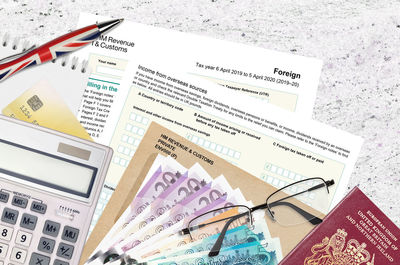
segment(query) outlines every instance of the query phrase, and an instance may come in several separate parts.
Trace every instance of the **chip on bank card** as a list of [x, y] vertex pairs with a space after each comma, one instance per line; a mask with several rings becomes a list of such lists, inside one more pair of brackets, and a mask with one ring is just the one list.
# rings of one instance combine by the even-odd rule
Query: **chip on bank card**
[[42, 126], [75, 136], [83, 139], [92, 140], [92, 139], [85, 129], [80, 123], [54, 88], [47, 81], [40, 81], [26, 91], [2, 110], [3, 115], [9, 116], [15, 118]]

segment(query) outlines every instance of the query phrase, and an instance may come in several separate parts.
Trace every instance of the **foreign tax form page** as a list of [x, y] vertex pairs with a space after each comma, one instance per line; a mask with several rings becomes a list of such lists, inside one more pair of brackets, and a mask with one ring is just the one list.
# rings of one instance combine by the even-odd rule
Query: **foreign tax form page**
[[[105, 125], [112, 127], [117, 120], [128, 91], [127, 87], [120, 87], [121, 80], [127, 77], [126, 66], [129, 61], [137, 61], [139, 55], [147, 55], [142, 57], [167, 61], [172, 69], [216, 82], [230, 89], [239, 91], [244, 95], [258, 98], [266, 104], [269, 103], [299, 114], [307, 118], [311, 118], [322, 65], [320, 60], [220, 40], [149, 26], [128, 21], [124, 22], [106, 35], [102, 36], [89, 47], [83, 48], [78, 55], [89, 60], [89, 67], [92, 71], [81, 111], [81, 121], [93, 138], [102, 143], [108, 145], [111, 135], [104, 131]], [[108, 18], [87, 14], [81, 14], [78, 27], [99, 21], [104, 21]]]
[[[360, 140], [354, 141], [355, 145], [350, 144], [354, 137], [344, 133], [342, 137], [337, 137], [337, 131], [315, 122], [309, 122], [313, 126], [300, 126], [305, 135], [315, 135], [315, 139], [323, 139], [326, 143], [335, 138], [341, 139], [336, 145], [340, 147], [346, 146], [347, 158], [339, 155], [340, 159], [334, 159], [331, 152], [318, 148], [319, 142], [303, 154], [311, 155], [316, 150], [326, 152], [332, 164], [326, 159], [317, 159], [308, 165], [303, 161], [287, 163], [289, 158], [275, 155], [275, 151], [283, 151], [287, 147], [274, 147], [272, 138], [258, 137], [248, 129], [254, 130], [248, 123], [239, 131], [245, 134], [235, 134], [235, 125], [244, 116], [240, 112], [219, 121], [203, 114], [194, 119], [194, 115], [199, 108], [203, 111], [216, 111], [214, 103], [221, 102], [222, 106], [231, 106], [230, 101], [238, 97], [239, 101], [246, 99], [248, 105], [240, 110], [246, 114], [252, 108], [254, 115], [266, 120], [275, 120], [276, 125], [281, 123], [281, 115], [285, 117], [287, 111], [274, 110], [273, 119], [266, 105], [274, 105], [298, 114], [294, 117], [288, 118], [286, 128], [292, 128], [291, 122], [300, 116], [309, 118], [311, 115], [321, 68], [321, 61], [315, 59], [292, 55], [153, 27], [126, 21], [123, 24], [88, 47], [80, 50], [80, 57], [89, 59], [89, 66], [92, 70], [80, 112], [80, 121], [96, 141], [113, 147], [115, 154], [95, 216], [95, 221], [101, 213], [135, 151], [150, 122], [154, 120], [165, 126], [171, 127], [182, 135], [270, 183], [279, 186], [294, 180], [312, 176], [325, 176], [334, 172], [338, 179], [348, 178], [358, 152]], [[203, 84], [202, 90], [207, 90], [209, 94], [199, 102], [194, 102], [198, 95], [187, 94], [179, 106], [172, 102], [174, 98], [168, 95], [180, 96], [179, 88], [172, 94], [168, 91], [158, 95], [166, 98], [157, 102], [145, 93], [139, 97], [137, 90], [159, 85], [168, 84], [174, 87], [174, 77], [171, 72], [182, 72], [195, 87], [199, 87], [197, 81]], [[158, 84], [135, 74], [138, 65], [146, 65], [150, 61], [155, 61], [169, 70], [167, 79]], [[305, 143], [286, 134], [295, 135], [293, 129], [287, 131], [277, 128], [275, 132], [280, 131], [280, 137], [288, 138], [285, 142], [295, 141], [297, 147]], [[86, 14], [81, 16], [79, 26], [94, 22], [108, 19]], [[269, 144], [259, 145], [265, 139], [270, 139]], [[268, 156], [268, 146], [275, 148]], [[183, 87], [186, 92], [196, 93]], [[134, 75], [138, 80], [133, 84]], [[269, 128], [262, 126], [256, 130]], [[323, 161], [320, 165], [316, 161]], [[214, 120], [216, 124], [210, 124]]]
[[[129, 87], [129, 91], [112, 137], [110, 145], [115, 151], [107, 177], [107, 185], [117, 185], [118, 182], [151, 122], [155, 121], [256, 176], [277, 187], [281, 187], [295, 181], [310, 177], [321, 177], [335, 180], [335, 185], [330, 188], [329, 201], [329, 208], [319, 208], [318, 202], [314, 201], [312, 197], [304, 198], [305, 202], [325, 213], [341, 199], [346, 190], [348, 181], [360, 150], [362, 139], [358, 137], [309, 119], [301, 119], [296, 115], [252, 97], [244, 97], [240, 92], [231, 90], [206, 80], [199, 79], [184, 73], [180, 74], [166, 70], [168, 66], [161, 67], [162, 63], [158, 58], [156, 62], [138, 63], [130, 62], [126, 69], [132, 78], [121, 81], [121, 87]], [[179, 148], [179, 143], [160, 141], [156, 147], [166, 155], [175, 156], [172, 148]], [[206, 164], [210, 161], [201, 154], [193, 154], [203, 159]]]
[[[251, 97], [245, 97], [239, 92], [222, 87], [207, 80], [202, 80], [189, 75], [172, 72], [158, 60], [144, 64], [130, 63], [127, 69], [132, 74], [132, 78], [123, 82], [123, 86], [130, 86], [130, 90], [110, 144], [115, 151], [107, 179], [116, 184], [129, 162], [131, 156], [152, 120], [164, 126], [254, 175], [277, 187], [282, 187], [294, 181], [312, 177], [321, 177], [327, 180], [333, 179], [335, 183], [330, 189], [329, 199], [328, 208], [322, 208], [312, 197], [302, 198], [304, 202], [325, 213], [341, 199], [347, 188], [347, 183], [358, 155], [362, 142], [361, 138], [309, 119], [300, 119], [294, 114]], [[179, 143], [160, 141], [155, 147], [166, 155], [175, 156], [173, 149], [179, 147]], [[202, 159], [206, 163], [211, 162], [200, 154], [192, 154]]]

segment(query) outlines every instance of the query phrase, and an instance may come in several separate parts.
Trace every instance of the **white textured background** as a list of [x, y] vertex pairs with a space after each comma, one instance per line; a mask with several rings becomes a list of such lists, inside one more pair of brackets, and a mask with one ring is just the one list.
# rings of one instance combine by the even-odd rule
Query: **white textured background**
[[115, 17], [121, 17], [138, 22], [247, 44], [322, 59], [324, 63], [313, 116], [314, 119], [363, 137], [365, 141], [349, 185], [349, 189], [357, 185], [400, 227], [400, 26], [400, 0], [345, 1], [325, 0], [196, 0], [188, 1], [180, 0], [80, 1], [68, 0], [40, 1], [0, 0], [0, 32], [7, 31], [24, 39], [28, 39], [35, 43], [42, 43], [74, 29], [81, 11]]

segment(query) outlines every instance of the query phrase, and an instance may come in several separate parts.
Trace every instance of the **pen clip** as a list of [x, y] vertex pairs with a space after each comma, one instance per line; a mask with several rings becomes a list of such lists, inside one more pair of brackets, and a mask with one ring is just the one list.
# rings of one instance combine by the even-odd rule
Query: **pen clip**
[[33, 46], [26, 50], [21, 52], [22, 53], [15, 54], [7, 57], [0, 60], [0, 64], [4, 64], [13, 60], [17, 58], [21, 57], [34, 49], [35, 49], [36, 45], [33, 45]]

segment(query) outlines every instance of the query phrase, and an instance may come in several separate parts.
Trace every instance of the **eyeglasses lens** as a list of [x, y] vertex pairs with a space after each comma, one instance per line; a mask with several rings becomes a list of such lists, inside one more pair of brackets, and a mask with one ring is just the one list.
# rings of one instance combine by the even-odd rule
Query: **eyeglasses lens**
[[267, 202], [269, 210], [271, 211], [275, 220], [282, 225], [287, 226], [304, 223], [316, 217], [323, 218], [329, 207], [329, 195], [325, 182], [321, 179], [308, 179], [287, 187], [270, 197]]

